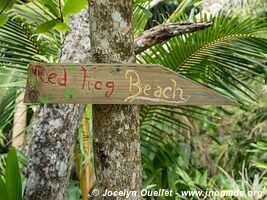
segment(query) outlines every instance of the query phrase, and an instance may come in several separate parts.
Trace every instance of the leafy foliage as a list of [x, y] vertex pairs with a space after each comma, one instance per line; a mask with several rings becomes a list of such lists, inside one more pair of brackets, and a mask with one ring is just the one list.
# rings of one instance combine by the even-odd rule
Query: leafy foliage
[[4, 11], [10, 10], [13, 6], [15, 2], [14, 0], [2, 0], [0, 3], [0, 27], [7, 23], [8, 19], [8, 13], [7, 15]]
[[88, 1], [86, 0], [81, 0], [75, 1], [75, 4], [72, 3], [74, 2], [70, 0], [66, 0], [65, 4], [62, 10], [63, 14], [64, 17], [68, 17], [67, 16], [79, 13], [82, 9], [86, 8], [88, 4]]
[[262, 38], [257, 38], [257, 34], [261, 33], [264, 29], [265, 25], [254, 19], [249, 19], [243, 22], [237, 23], [238, 18], [229, 19], [221, 14], [216, 18], [204, 21], [213, 21], [213, 27], [202, 31], [174, 38], [169, 41], [156, 46], [152, 48], [138, 57], [139, 62], [154, 63], [159, 63], [176, 71], [190, 78], [222, 93], [230, 95], [237, 99], [241, 103], [245, 97], [253, 98], [254, 92], [250, 89], [249, 85], [244, 82], [244, 80], [258, 76], [262, 76], [265, 69], [264, 65], [253, 66], [257, 59], [265, 59], [261, 52], [267, 51], [266, 39]]
[[[0, 28], [0, 84], [1, 82], [0, 90], [2, 95], [0, 95], [0, 108], [1, 112], [0, 127], [1, 132], [5, 132], [5, 127], [12, 125], [12, 118], [15, 105], [15, 100], [18, 94], [17, 90], [25, 86], [26, 80], [28, 62], [41, 62], [49, 60], [56, 60], [59, 50], [61, 46], [60, 33], [51, 29], [46, 35], [37, 35], [32, 31], [38, 27], [39, 23], [47, 20], [50, 16], [45, 9], [40, 12], [36, 12], [41, 5], [36, 2], [26, 4], [15, 5], [9, 14], [10, 16], [8, 22]], [[10, 138], [6, 137], [6, 141]]]
[[[262, 154], [266, 156], [267, 154], [267, 142], [265, 141], [260, 141], [255, 144], [253, 143], [250, 145], [254, 148], [251, 150], [248, 151], [250, 152], [256, 153], [258, 154]], [[259, 160], [255, 160], [254, 163], [257, 167], [264, 169], [266, 169], [267, 171], [267, 163], [263, 160], [264, 161]]]
[[3, 13], [1, 14], [0, 15], [0, 27], [4, 25], [8, 20], [8, 15]]
[[[246, 19], [242, 21], [235, 17], [221, 13], [214, 17], [209, 18], [205, 15], [201, 18], [197, 18], [189, 14], [184, 13], [188, 6], [193, 6], [190, 1], [183, 2], [176, 10], [170, 18], [164, 20], [180, 20], [213, 22], [213, 27], [197, 32], [176, 37], [151, 48], [137, 57], [139, 63], [159, 63], [225, 95], [233, 97], [240, 103], [245, 104], [257, 98], [257, 93], [251, 88], [251, 81], [258, 83], [264, 79], [266, 66], [262, 63], [266, 59], [263, 53], [267, 51], [266, 46], [266, 38], [264, 34], [266, 27], [265, 23], [255, 18]], [[219, 142], [215, 136], [211, 135], [203, 137], [207, 130], [213, 130], [215, 134], [218, 129], [215, 123], [219, 123], [221, 117], [217, 111], [194, 107], [176, 107], [168, 108], [164, 106], [145, 106], [141, 113], [141, 125], [142, 153], [144, 172], [144, 179], [145, 187], [150, 188], [171, 188], [176, 191], [186, 190], [212, 189], [216, 189], [215, 183], [225, 189], [224, 183], [215, 180], [225, 180], [225, 174], [219, 173], [215, 168], [223, 163], [212, 163], [216, 158], [212, 157], [206, 151], [207, 146], [200, 140]], [[247, 160], [247, 157], [239, 157], [236, 151], [241, 152], [248, 149], [249, 141], [240, 142], [243, 138], [238, 137], [232, 142], [237, 145], [229, 159], [238, 158], [234, 161], [241, 164], [239, 158]], [[206, 183], [210, 181], [209, 187], [194, 181], [194, 176], [198, 181], [205, 168], [208, 173], [208, 177], [206, 174]], [[226, 146], [225, 152], [217, 152], [222, 154], [230, 152], [231, 146]], [[229, 161], [224, 158], [219, 157], [225, 164], [225, 166], [229, 166]], [[236, 169], [240, 169], [239, 165], [234, 165], [229, 170]], [[217, 148], [223, 144], [217, 143]], [[209, 176], [215, 176], [210, 180]], [[139, 27], [144, 27], [141, 23]], [[216, 154], [217, 158], [220, 154]]]
[[13, 6], [15, 2], [14, 0], [2, 0], [0, 3], [0, 9], [2, 13], [4, 10], [10, 10]]
[[2, 197], [0, 197], [6, 200], [21, 200], [22, 198], [22, 185], [20, 172], [16, 150], [15, 148], [11, 148], [8, 154], [6, 164], [7, 162], [6, 166], [4, 180], [1, 176], [0, 179], [0, 189]]

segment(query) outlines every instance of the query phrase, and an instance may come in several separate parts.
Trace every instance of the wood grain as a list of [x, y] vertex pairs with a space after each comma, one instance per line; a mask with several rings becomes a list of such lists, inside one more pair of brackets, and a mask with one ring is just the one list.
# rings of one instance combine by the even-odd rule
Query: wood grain
[[160, 65], [120, 64], [30, 64], [28, 71], [28, 77], [24, 103], [68, 103], [91, 104], [143, 104], [166, 105], [232, 105], [236, 104], [234, 101], [214, 91], [196, 83]]

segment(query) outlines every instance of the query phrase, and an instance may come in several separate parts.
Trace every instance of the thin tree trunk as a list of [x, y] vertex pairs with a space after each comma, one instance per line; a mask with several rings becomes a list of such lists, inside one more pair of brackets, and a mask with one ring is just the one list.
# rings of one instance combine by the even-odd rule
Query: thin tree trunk
[[[77, 135], [77, 131], [80, 126], [80, 122], [86, 105], [62, 104], [55, 104], [51, 105], [45, 105], [40, 108], [37, 118], [41, 120], [33, 127], [34, 135], [30, 154], [28, 172], [28, 177], [25, 192], [24, 200], [63, 200], [68, 185], [71, 166], [71, 162], [73, 161], [73, 153]], [[76, 62], [84, 63], [88, 62], [90, 48], [88, 15], [87, 11], [83, 11], [79, 14], [71, 19], [70, 24], [72, 32], [68, 34], [61, 58], [61, 62], [78, 63]]]
[[12, 145], [18, 149], [21, 150], [22, 146], [23, 148], [25, 133], [24, 134], [25, 129], [27, 120], [27, 107], [23, 102], [24, 93], [23, 92], [17, 97], [16, 102], [17, 104], [15, 109], [13, 126], [12, 139]]
[[21, 148], [21, 152], [28, 157], [29, 157], [29, 154], [32, 143], [33, 135], [34, 137], [34, 132], [33, 132], [35, 129], [36, 124], [39, 122], [39, 118], [38, 118], [40, 110], [38, 109], [33, 113], [30, 123], [30, 125], [27, 131], [26, 130], [25, 138], [24, 142]]
[[[139, 107], [130, 105], [93, 105], [93, 122], [94, 144], [94, 149], [97, 183], [95, 189], [99, 190], [100, 195], [96, 199], [124, 199], [127, 197], [117, 197], [111, 196], [107, 197], [101, 196], [106, 190], [115, 191], [124, 191], [125, 189], [129, 191], [140, 191], [141, 187], [141, 162], [140, 145], [139, 122]], [[92, 53], [93, 61], [97, 63], [132, 63], [135, 61], [134, 46], [134, 39], [132, 31], [132, 14], [133, 2], [128, 0], [119, 0], [115, 1], [111, 0], [90, 0], [89, 15], [92, 45]], [[140, 199], [140, 197], [132, 197], [128, 199]]]

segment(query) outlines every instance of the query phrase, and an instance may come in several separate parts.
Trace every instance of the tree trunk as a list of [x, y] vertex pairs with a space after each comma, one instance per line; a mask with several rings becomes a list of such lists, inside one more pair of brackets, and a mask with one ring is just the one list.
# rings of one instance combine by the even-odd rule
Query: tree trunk
[[27, 106], [24, 104], [23, 103], [24, 92], [23, 92], [17, 97], [16, 101], [16, 105], [17, 104], [15, 109], [13, 125], [12, 140], [12, 146], [13, 146], [20, 150], [23, 146], [24, 142], [25, 133], [24, 133], [26, 125], [27, 119]]
[[[93, 122], [94, 144], [94, 149], [97, 183], [95, 189], [99, 191], [100, 195], [97, 199], [125, 199], [126, 197], [119, 198], [114, 196], [105, 197], [101, 196], [106, 190], [113, 191], [124, 191], [125, 189], [129, 191], [140, 191], [141, 187], [141, 164], [140, 145], [139, 122], [139, 107], [128, 105], [93, 105]], [[133, 2], [128, 0], [119, 0], [115, 1], [111, 0], [91, 0], [89, 8], [89, 16], [91, 32], [92, 48], [91, 52], [93, 61], [97, 63], [132, 63], [135, 61], [134, 44], [132, 29], [132, 14]], [[128, 199], [142, 199], [139, 197], [131, 197]], [[92, 195], [96, 194], [94, 191]]]
[[[80, 126], [80, 122], [84, 111], [85, 105], [64, 104], [55, 104], [51, 105], [43, 105], [37, 113], [38, 113], [37, 119], [41, 119], [33, 128], [34, 135], [30, 154], [28, 172], [28, 177], [25, 190], [25, 200], [63, 200], [68, 185], [71, 166], [71, 162], [73, 161], [73, 152], [76, 141], [77, 131]], [[72, 32], [68, 34], [61, 58], [60, 62], [78, 63], [76, 62], [84, 63], [88, 62], [90, 48], [88, 15], [87, 11], [82, 11], [81, 13], [70, 20], [70, 27], [72, 28]]]

